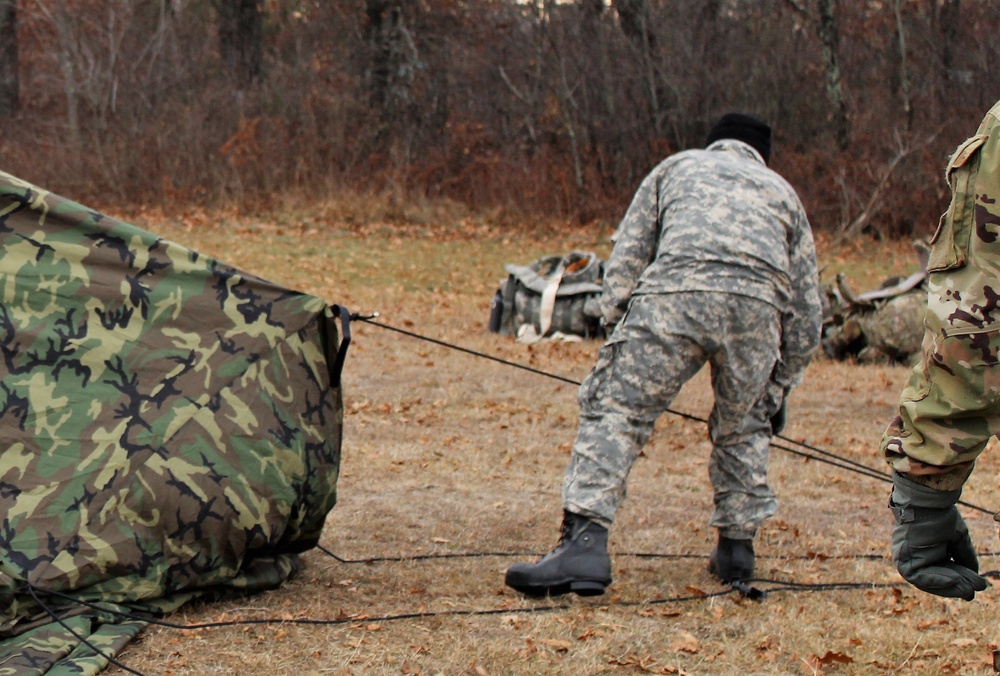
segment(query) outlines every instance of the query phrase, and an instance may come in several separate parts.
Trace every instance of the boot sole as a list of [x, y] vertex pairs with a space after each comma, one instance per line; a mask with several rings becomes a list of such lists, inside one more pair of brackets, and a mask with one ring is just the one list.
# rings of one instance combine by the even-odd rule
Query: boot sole
[[537, 598], [562, 595], [572, 592], [580, 596], [597, 596], [605, 593], [606, 587], [610, 584], [610, 580], [606, 582], [587, 580], [577, 580], [565, 581], [544, 586], [521, 584], [516, 580], [512, 580], [508, 577], [505, 581], [506, 585], [526, 596]]

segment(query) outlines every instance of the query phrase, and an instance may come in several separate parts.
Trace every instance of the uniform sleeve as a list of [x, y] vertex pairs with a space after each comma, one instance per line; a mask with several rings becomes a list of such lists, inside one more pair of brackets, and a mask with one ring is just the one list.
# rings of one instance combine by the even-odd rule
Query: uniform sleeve
[[615, 234], [615, 244], [606, 266], [603, 284], [604, 288], [600, 302], [602, 323], [607, 326], [615, 326], [624, 314], [631, 296], [641, 275], [652, 261], [656, 253], [659, 234], [658, 210], [659, 198], [660, 172], [656, 171], [646, 177], [635, 194], [633, 200]]
[[774, 378], [775, 382], [786, 390], [801, 382], [805, 369], [819, 345], [822, 317], [815, 247], [810, 227], [804, 210], [796, 197], [795, 225], [789, 246], [789, 275], [793, 294], [789, 309], [782, 317], [782, 337], [781, 362]]
[[1000, 426], [996, 413], [997, 399], [990, 384], [997, 381], [1000, 370], [994, 355], [1000, 342], [1000, 331], [995, 327], [992, 305], [979, 299], [993, 297], [1000, 264], [1000, 136], [999, 102], [985, 119], [977, 134], [962, 144], [951, 158], [946, 172], [952, 191], [951, 202], [934, 237], [929, 265], [929, 297], [923, 359], [914, 368], [900, 396], [897, 414], [883, 435], [879, 448], [888, 464], [907, 477], [942, 491], [962, 487], [976, 460]]

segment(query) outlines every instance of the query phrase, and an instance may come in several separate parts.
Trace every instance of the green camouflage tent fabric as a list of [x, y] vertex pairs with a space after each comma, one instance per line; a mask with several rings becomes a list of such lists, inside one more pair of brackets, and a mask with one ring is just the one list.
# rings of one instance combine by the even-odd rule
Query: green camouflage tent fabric
[[315, 546], [337, 494], [343, 412], [339, 375], [348, 341], [347, 312], [320, 299], [275, 285], [0, 172], [0, 601], [0, 674], [96, 674], [144, 625], [126, 613], [163, 613], [199, 595], [260, 590], [280, 585], [297, 570], [297, 554]]

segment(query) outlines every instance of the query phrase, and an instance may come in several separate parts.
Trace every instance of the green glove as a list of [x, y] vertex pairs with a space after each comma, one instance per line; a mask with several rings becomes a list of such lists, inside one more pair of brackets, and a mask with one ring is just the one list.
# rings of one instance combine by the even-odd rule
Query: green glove
[[910, 583], [923, 591], [940, 596], [972, 600], [977, 592], [987, 589], [987, 581], [978, 574], [979, 564], [966, 524], [955, 506], [961, 495], [962, 490], [941, 491], [919, 484], [894, 471], [893, 476], [894, 487], [889, 505], [895, 517], [896, 524], [892, 538], [892, 555], [898, 571]]

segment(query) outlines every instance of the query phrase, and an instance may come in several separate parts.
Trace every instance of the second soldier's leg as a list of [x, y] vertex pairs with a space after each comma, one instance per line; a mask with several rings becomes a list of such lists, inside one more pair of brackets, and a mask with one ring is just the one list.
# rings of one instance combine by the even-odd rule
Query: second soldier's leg
[[623, 321], [607, 344], [601, 348], [597, 364], [579, 390], [580, 420], [571, 460], [564, 479], [563, 496], [565, 509], [585, 516], [606, 526], [610, 525], [626, 494], [626, 481], [637, 456], [649, 439], [657, 419], [670, 404], [684, 383], [697, 373], [706, 360], [703, 348], [688, 336], [692, 332], [675, 330], [681, 314], [676, 305], [683, 301], [683, 294], [637, 298]]
[[710, 523], [726, 536], [736, 539], [752, 539], [761, 523], [777, 511], [777, 498], [767, 483], [767, 476], [771, 431], [767, 408], [762, 402], [752, 407], [750, 411], [744, 414], [743, 425], [729, 427], [723, 420], [717, 403], [710, 421], [710, 435], [713, 445], [709, 471], [714, 490], [715, 509]]
[[599, 355], [598, 363], [581, 386], [578, 397], [580, 405], [580, 426], [563, 486], [564, 514], [561, 540], [554, 550], [535, 563], [516, 562], [506, 571], [505, 584], [529, 596], [555, 595], [570, 592], [585, 595], [602, 594], [612, 578], [607, 545], [608, 529], [625, 494], [626, 479], [637, 456], [649, 437], [657, 418], [670, 403], [684, 382], [696, 373], [705, 360], [706, 352], [689, 336], [700, 334], [692, 328], [679, 304], [685, 294], [638, 297]]
[[778, 357], [778, 318], [776, 308], [761, 302], [738, 298], [733, 307], [733, 313], [719, 349], [711, 359], [715, 404], [709, 422], [709, 432], [713, 445], [709, 471], [714, 490], [715, 509], [710, 524], [718, 529], [719, 540], [710, 560], [710, 571], [727, 582], [750, 579], [754, 566], [753, 539], [760, 524], [777, 511], [777, 499], [766, 482], [771, 432], [770, 420], [776, 401], [769, 393], [770, 376]]

